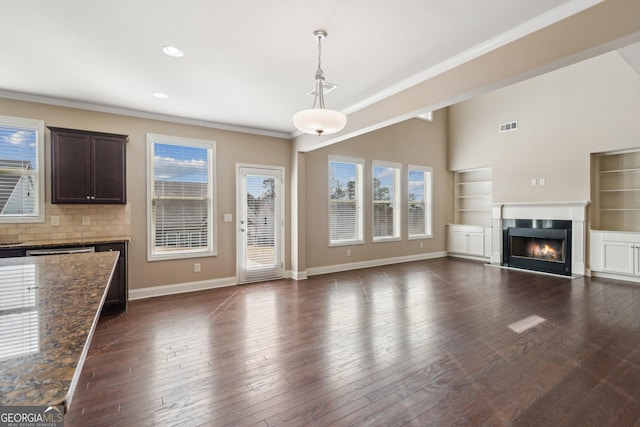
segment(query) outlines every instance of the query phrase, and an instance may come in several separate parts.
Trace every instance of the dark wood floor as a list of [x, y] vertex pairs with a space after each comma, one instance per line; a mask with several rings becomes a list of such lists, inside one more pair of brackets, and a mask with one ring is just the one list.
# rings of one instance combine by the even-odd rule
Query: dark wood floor
[[[384, 425], [445, 426], [456, 425], [640, 426], [640, 285], [593, 278], [568, 279], [491, 267], [472, 261], [446, 258], [313, 277], [304, 281], [283, 280], [131, 302], [128, 313], [100, 321], [66, 421], [67, 426], [169, 426]], [[547, 321], [518, 334], [507, 326], [535, 314]]]

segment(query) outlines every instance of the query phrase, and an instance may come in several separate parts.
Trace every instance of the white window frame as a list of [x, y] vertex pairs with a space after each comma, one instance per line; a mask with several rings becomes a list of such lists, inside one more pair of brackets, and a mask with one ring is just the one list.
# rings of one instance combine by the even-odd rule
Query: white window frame
[[[364, 221], [362, 205], [363, 204], [364, 170], [364, 159], [344, 156], [328, 155], [327, 169], [328, 183], [327, 191], [328, 211], [327, 209], [328, 229], [328, 241], [330, 247], [360, 244], [364, 244]], [[356, 187], [355, 191], [356, 201], [356, 219], [357, 223], [356, 238], [352, 239], [332, 240], [331, 234], [331, 196], [330, 192], [332, 183], [331, 166], [331, 162], [355, 164], [356, 168]]]
[[[373, 242], [379, 242], [396, 241], [402, 239], [402, 185], [401, 181], [402, 171], [402, 164], [398, 163], [379, 161], [372, 161], [371, 176], [371, 186], [372, 207], [371, 211], [372, 239]], [[375, 214], [374, 214], [376, 202], [375, 197], [375, 191], [374, 180], [376, 179], [375, 170], [378, 167], [387, 168], [392, 169], [393, 177], [393, 196], [391, 201], [394, 212], [393, 223], [393, 234], [390, 236], [376, 236], [375, 231]], [[384, 203], [386, 201], [379, 201]]]
[[[432, 215], [433, 209], [432, 203], [433, 199], [433, 168], [424, 166], [412, 165], [407, 166], [407, 194], [406, 198], [407, 202], [407, 230], [408, 240], [427, 239], [433, 237], [433, 219]], [[425, 214], [424, 218], [425, 224], [425, 233], [421, 234], [410, 234], [409, 224], [410, 206], [411, 202], [409, 199], [411, 185], [410, 184], [410, 172], [415, 171], [423, 172], [425, 177], [425, 194], [424, 198], [425, 210]]]
[[0, 116], [0, 126], [5, 127], [13, 127], [36, 131], [36, 145], [35, 149], [36, 159], [36, 168], [34, 176], [37, 183], [37, 188], [35, 192], [37, 199], [34, 204], [35, 212], [31, 214], [11, 215], [0, 215], [0, 223], [6, 224], [9, 223], [45, 223], [45, 183], [44, 164], [45, 162], [44, 139], [45, 130], [44, 121], [31, 119], [6, 116]]
[[[212, 141], [147, 133], [147, 222], [148, 226], [147, 261], [204, 257], [217, 255], [216, 198], [216, 172], [216, 142]], [[208, 244], [207, 248], [166, 250], [156, 251], [154, 211], [153, 207], [155, 178], [154, 173], [154, 143], [173, 145], [180, 145], [207, 149], [208, 159], [208, 220]]]

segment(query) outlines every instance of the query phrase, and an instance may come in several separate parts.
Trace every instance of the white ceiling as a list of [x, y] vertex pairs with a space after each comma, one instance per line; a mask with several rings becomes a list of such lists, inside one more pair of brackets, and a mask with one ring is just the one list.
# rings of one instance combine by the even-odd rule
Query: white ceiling
[[[601, 0], [393, 0], [270, 0], [126, 0], [91, 1], [83, 0], [2, 0], [3, 18], [0, 27], [0, 96], [35, 100], [138, 115], [179, 118], [214, 126], [219, 124], [281, 136], [295, 136], [291, 118], [294, 112], [311, 107], [313, 98], [306, 94], [312, 89], [317, 57], [317, 46], [312, 36], [314, 29], [325, 29], [329, 37], [323, 42], [322, 67], [329, 82], [339, 85], [338, 89], [326, 96], [327, 107], [350, 113], [369, 103], [414, 84], [456, 58], [471, 57], [473, 52], [498, 46], [592, 6]], [[183, 58], [170, 58], [160, 51], [164, 45], [174, 45], [187, 52]], [[162, 91], [171, 97], [160, 101], [151, 95]]]

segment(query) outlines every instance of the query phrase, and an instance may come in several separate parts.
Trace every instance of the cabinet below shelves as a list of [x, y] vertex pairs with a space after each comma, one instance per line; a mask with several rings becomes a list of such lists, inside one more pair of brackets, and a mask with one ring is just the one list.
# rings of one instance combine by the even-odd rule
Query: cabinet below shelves
[[491, 256], [492, 247], [491, 243], [492, 231], [492, 227], [473, 226], [461, 224], [449, 224], [447, 227], [447, 250], [450, 254], [483, 258], [487, 258]]
[[601, 273], [625, 280], [640, 281], [640, 233], [620, 232], [614, 232], [591, 230], [590, 235], [591, 244], [590, 263], [591, 271], [597, 274]]

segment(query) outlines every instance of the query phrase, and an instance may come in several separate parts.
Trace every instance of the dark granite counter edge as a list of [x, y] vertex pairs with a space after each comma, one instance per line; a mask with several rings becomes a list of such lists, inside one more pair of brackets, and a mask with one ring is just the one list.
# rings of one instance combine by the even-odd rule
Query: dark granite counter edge
[[[62, 403], [65, 413], [67, 412], [70, 405], [84, 365], [91, 343], [94, 333], [98, 323], [101, 312], [110, 286], [106, 285], [98, 309], [95, 314], [81, 354], [72, 379], [69, 388], [67, 395]], [[110, 284], [113, 279], [113, 275], [115, 271], [118, 260], [117, 255], [113, 263], [107, 284]]]
[[22, 249], [43, 248], [69, 246], [87, 246], [99, 244], [117, 243], [130, 241], [130, 237], [122, 236], [116, 237], [100, 237], [76, 239], [65, 239], [42, 241], [14, 242], [0, 242], [0, 250], [5, 249]]

